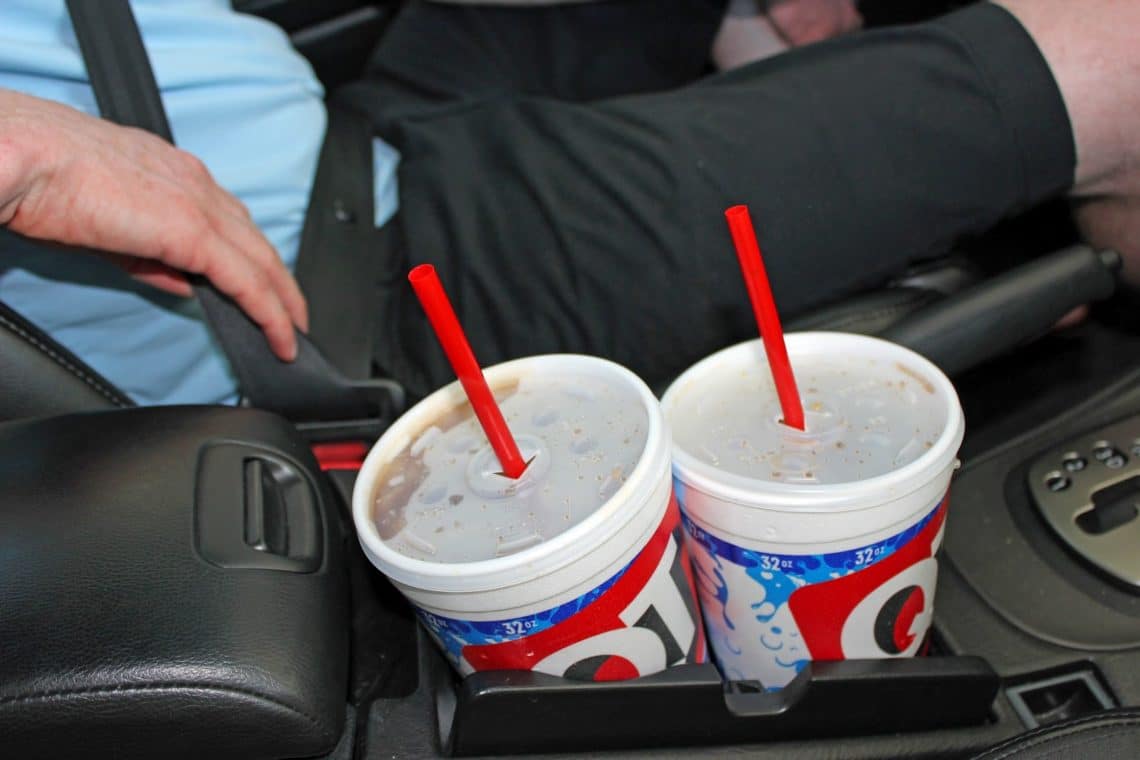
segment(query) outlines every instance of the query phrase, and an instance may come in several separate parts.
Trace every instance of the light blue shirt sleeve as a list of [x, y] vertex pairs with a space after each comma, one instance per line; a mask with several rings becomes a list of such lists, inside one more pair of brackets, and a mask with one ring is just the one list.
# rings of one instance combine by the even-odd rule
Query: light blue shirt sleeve
[[[325, 126], [323, 92], [308, 63], [293, 50], [284, 32], [266, 21], [233, 12], [228, 0], [132, 0], [132, 6], [148, 51], [177, 144], [202, 159], [217, 182], [245, 203], [256, 222], [287, 265], [293, 268]], [[169, 296], [132, 280], [115, 267], [95, 257], [22, 245], [0, 251], [0, 299], [31, 320], [142, 404], [231, 403], [237, 399], [236, 379], [205, 325], [196, 301]], [[0, 86], [61, 102], [93, 115], [98, 112], [63, 0], [3, 0], [0, 4]], [[389, 145], [375, 141], [376, 224], [387, 222], [398, 206], [395, 172], [399, 156]]]
[[380, 138], [373, 138], [373, 153], [374, 201], [374, 222], [376, 227], [382, 227], [398, 210], [397, 170], [400, 158], [398, 151]]

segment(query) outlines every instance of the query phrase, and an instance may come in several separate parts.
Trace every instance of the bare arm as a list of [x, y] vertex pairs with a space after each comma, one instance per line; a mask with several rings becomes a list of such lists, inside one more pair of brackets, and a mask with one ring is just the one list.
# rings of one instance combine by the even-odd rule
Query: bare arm
[[1029, 31], [1048, 62], [1061, 91], [1072, 124], [1077, 152], [1077, 164], [1072, 192], [1075, 202], [1077, 220], [1085, 237], [1094, 245], [1117, 249], [1124, 258], [1124, 276], [1133, 286], [1140, 286], [1140, 48], [1136, 44], [1136, 33], [1140, 26], [1140, 3], [1135, 0], [999, 0]]
[[1140, 4], [1132, 0], [1085, 0], [1077, 4], [1064, 0], [999, 0], [999, 4], [1015, 15], [1031, 34], [1047, 61], [1058, 83], [1073, 126], [1078, 158], [1074, 193], [1081, 196], [1140, 191], [1140, 67], [1140, 51], [1135, 44], [1137, 30], [1140, 26]]
[[294, 326], [307, 330], [307, 305], [295, 281], [239, 201], [216, 184], [201, 161], [146, 132], [114, 125], [60, 104], [0, 89], [0, 223], [25, 236], [100, 250], [137, 278], [166, 291], [189, 297], [191, 291], [181, 272], [201, 274], [232, 299], [263, 329], [274, 353], [286, 361], [296, 357]]

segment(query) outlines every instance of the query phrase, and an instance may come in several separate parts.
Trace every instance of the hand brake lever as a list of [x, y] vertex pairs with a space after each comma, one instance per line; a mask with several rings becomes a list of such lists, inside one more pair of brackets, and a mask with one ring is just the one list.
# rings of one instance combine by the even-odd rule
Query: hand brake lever
[[927, 357], [949, 375], [953, 376], [1044, 334], [1062, 317], [1074, 308], [1106, 298], [1114, 292], [1122, 260], [1114, 250], [1097, 252], [1085, 245], [1075, 245], [1018, 267], [915, 312], [903, 321], [886, 329], [880, 337], [908, 347]]

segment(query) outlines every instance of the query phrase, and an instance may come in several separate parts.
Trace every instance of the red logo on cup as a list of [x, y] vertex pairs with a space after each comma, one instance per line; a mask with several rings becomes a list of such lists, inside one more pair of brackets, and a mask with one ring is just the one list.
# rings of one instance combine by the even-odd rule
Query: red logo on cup
[[837, 579], [799, 588], [789, 598], [788, 604], [812, 659], [829, 660], [915, 654], [930, 623], [938, 565], [934, 556], [940, 544], [948, 502], [946, 498], [928, 524], [906, 544], [884, 559], [866, 568]]
[[615, 584], [590, 605], [552, 627], [535, 634], [507, 642], [464, 646], [462, 656], [474, 670], [507, 669], [533, 670], [583, 680], [619, 680], [657, 672], [680, 662], [704, 662], [705, 655], [704, 640], [697, 611], [688, 554], [679, 538], [679, 510], [672, 496], [665, 516], [652, 537]]

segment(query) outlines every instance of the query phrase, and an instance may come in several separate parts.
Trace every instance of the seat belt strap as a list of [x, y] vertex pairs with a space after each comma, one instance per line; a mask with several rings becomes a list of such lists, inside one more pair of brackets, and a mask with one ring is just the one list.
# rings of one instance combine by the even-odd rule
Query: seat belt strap
[[390, 249], [383, 237], [391, 232], [377, 230], [374, 223], [374, 192], [372, 170], [372, 128], [363, 114], [329, 103], [328, 124], [303, 228], [295, 274], [309, 303], [310, 337], [337, 368], [353, 379], [369, 378], [372, 372], [373, 338], [372, 328], [377, 315], [377, 280], [381, 273], [383, 253]]
[[[254, 406], [275, 411], [295, 422], [360, 421], [373, 420], [380, 428], [403, 407], [403, 388], [389, 380], [352, 381], [332, 366], [305, 335], [298, 333], [298, 355], [294, 362], [282, 362], [273, 355], [260, 329], [228, 298], [202, 277], [194, 277], [192, 284], [209, 324], [237, 376], [241, 392]], [[128, 0], [67, 0], [67, 6], [101, 113], [111, 121], [144, 129], [173, 142], [172, 135], [154, 75]]]
[[67, 7], [102, 117], [120, 124], [149, 131], [173, 144], [173, 138], [155, 78], [128, 0], [114, 0], [95, 2], [84, 0], [67, 0]]

